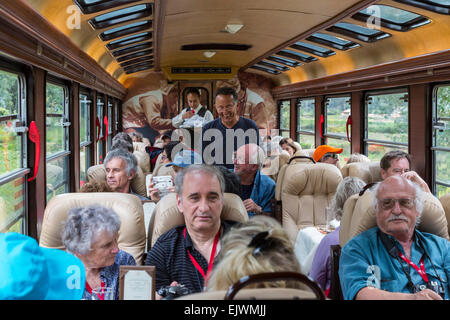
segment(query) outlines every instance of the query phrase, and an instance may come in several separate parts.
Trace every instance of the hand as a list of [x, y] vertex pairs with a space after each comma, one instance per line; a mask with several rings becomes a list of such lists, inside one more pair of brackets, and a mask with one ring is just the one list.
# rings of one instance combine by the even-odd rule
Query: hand
[[443, 300], [441, 296], [435, 292], [429, 289], [425, 289], [423, 290], [418, 292], [414, 294], [412, 294], [413, 298], [413, 300]]
[[148, 191], [151, 200], [158, 202], [160, 200], [159, 189], [154, 187], [154, 182], [153, 182], [151, 183], [150, 183]]
[[414, 171], [403, 172], [402, 177], [403, 177], [419, 185], [424, 192], [430, 192], [430, 190], [428, 186], [424, 180]]
[[185, 119], [193, 117], [195, 115], [195, 111], [193, 110], [189, 111], [187, 111], [182, 115], [182, 119]]
[[245, 207], [248, 213], [250, 211], [257, 213], [255, 214], [261, 214], [262, 210], [262, 208], [256, 204], [253, 200], [249, 198], [243, 201]]

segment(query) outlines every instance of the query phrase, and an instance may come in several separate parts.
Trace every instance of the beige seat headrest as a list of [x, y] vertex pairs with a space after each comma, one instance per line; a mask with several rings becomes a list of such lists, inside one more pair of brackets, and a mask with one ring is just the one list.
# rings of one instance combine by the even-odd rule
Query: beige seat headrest
[[145, 250], [146, 237], [143, 208], [140, 199], [135, 195], [120, 193], [68, 193], [54, 196], [48, 204], [44, 212], [44, 216], [40, 238], [40, 245], [44, 247], [62, 249], [64, 248], [61, 238], [61, 234], [70, 209], [83, 207], [91, 205], [100, 205], [113, 210], [117, 213], [120, 219], [121, 223], [118, 242], [120, 249], [129, 253], [135, 258], [137, 264], [142, 264], [142, 257]]
[[[376, 214], [373, 205], [373, 192], [367, 190], [362, 196], [355, 195], [348, 199], [344, 206], [344, 211], [341, 223], [340, 234], [340, 244], [342, 248], [350, 239], [367, 230], [376, 226]], [[423, 211], [418, 229], [424, 232], [431, 233], [449, 240], [449, 236], [448, 225], [444, 210], [439, 200], [430, 193], [423, 192]], [[352, 203], [356, 200], [353, 211], [351, 209]]]
[[146, 152], [145, 148], [146, 146], [147, 145], [143, 142], [133, 142], [133, 147], [134, 151], [137, 151]]
[[139, 151], [134, 151], [133, 154], [136, 158], [138, 165], [142, 170], [145, 175], [151, 171], [150, 158], [148, 153], [144, 151], [145, 152]]
[[[145, 180], [145, 175], [140, 167], [138, 165], [137, 171], [134, 177], [131, 182], [131, 187], [134, 192], [143, 196], [147, 197], [146, 187]], [[88, 181], [106, 182], [106, 170], [103, 164], [93, 166], [89, 167], [87, 171], [87, 175]]]
[[354, 162], [349, 164], [345, 164], [341, 169], [343, 177], [347, 177], [348, 176], [353, 177], [357, 177], [364, 181], [367, 184], [377, 182], [382, 180], [380, 170], [380, 165], [379, 161], [375, 162]]
[[[162, 198], [156, 206], [154, 214], [155, 217], [153, 231], [151, 239], [151, 246], [153, 246], [161, 235], [175, 227], [184, 224], [184, 216], [179, 210], [177, 206], [176, 193], [171, 193]], [[248, 221], [248, 214], [240, 197], [235, 194], [228, 193], [224, 193], [224, 204], [221, 215], [221, 220], [231, 220], [241, 222]]]
[[439, 199], [442, 205], [445, 212], [448, 225], [448, 231], [450, 236], [450, 193], [449, 193], [443, 196]]

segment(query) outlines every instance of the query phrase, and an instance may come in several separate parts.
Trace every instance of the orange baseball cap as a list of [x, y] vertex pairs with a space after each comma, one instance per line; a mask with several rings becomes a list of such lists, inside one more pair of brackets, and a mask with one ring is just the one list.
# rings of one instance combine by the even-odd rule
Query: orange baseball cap
[[334, 148], [330, 146], [326, 145], [322, 145], [318, 147], [317, 147], [313, 155], [314, 160], [317, 162], [327, 153], [336, 153], [338, 154], [343, 152], [343, 148]]

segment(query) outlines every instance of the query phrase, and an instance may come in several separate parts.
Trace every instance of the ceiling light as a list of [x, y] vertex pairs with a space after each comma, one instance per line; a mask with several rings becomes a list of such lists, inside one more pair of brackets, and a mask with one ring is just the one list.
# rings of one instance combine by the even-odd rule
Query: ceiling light
[[225, 26], [225, 30], [230, 33], [233, 34], [238, 32], [243, 26], [243, 24], [228, 24]]
[[216, 53], [215, 51], [204, 51], [203, 54], [206, 58], [210, 58], [214, 56]]

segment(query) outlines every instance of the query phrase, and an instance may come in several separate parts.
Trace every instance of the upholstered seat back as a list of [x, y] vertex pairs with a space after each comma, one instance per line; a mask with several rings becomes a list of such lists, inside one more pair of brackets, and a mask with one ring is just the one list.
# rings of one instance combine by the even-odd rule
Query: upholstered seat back
[[133, 147], [134, 151], [137, 151], [146, 152], [145, 148], [146, 146], [147, 145], [143, 142], [133, 142]]
[[140, 199], [135, 195], [120, 193], [67, 193], [53, 197], [47, 205], [44, 213], [44, 217], [39, 241], [41, 246], [51, 248], [64, 249], [61, 238], [61, 234], [70, 209], [83, 207], [91, 205], [100, 205], [114, 210], [119, 216], [121, 223], [118, 242], [119, 248], [131, 254], [135, 259], [138, 264], [142, 264], [142, 258], [145, 248], [145, 244], [146, 237], [143, 208]]
[[308, 164], [296, 163], [287, 167], [281, 192], [282, 210], [282, 224], [292, 242], [295, 243], [298, 231], [303, 228], [313, 226], [326, 226], [326, 209], [334, 195], [338, 185], [342, 180], [342, 176], [340, 171], [336, 166], [324, 163]]
[[[147, 197], [146, 187], [145, 182], [145, 175], [140, 167], [138, 165], [137, 171], [135, 176], [131, 182], [131, 187], [134, 192], [139, 194], [145, 197]], [[89, 167], [87, 171], [87, 177], [89, 182], [91, 181], [106, 182], [106, 172], [105, 168], [103, 164], [93, 166]]]
[[[176, 226], [184, 224], [184, 217], [177, 207], [176, 194], [171, 192], [158, 202], [154, 212], [154, 218], [152, 234], [150, 247], [154, 245], [159, 237], [163, 234]], [[244, 205], [240, 197], [234, 194], [228, 193], [224, 193], [224, 205], [222, 210], [221, 219], [224, 220], [230, 220], [242, 222], [248, 220], [248, 215]]]
[[268, 159], [266, 161], [266, 166], [260, 171], [264, 174], [268, 176], [274, 180], [276, 182], [280, 170], [281, 170], [282, 166], [288, 162], [289, 158], [289, 154], [286, 152], [281, 152], [280, 154], [272, 156]]
[[446, 217], [448, 225], [448, 231], [450, 235], [450, 193], [447, 194], [443, 196], [439, 199], [441, 203], [446, 214]]
[[356, 162], [344, 165], [341, 170], [344, 178], [348, 176], [353, 177], [357, 177], [359, 178], [368, 184], [381, 181], [382, 180], [380, 172], [380, 165], [379, 161], [375, 162]]
[[145, 150], [143, 151], [134, 151], [133, 154], [136, 157], [138, 165], [142, 170], [144, 174], [150, 173], [151, 172], [150, 159], [149, 155]]
[[[353, 237], [377, 225], [376, 220], [376, 213], [373, 204], [373, 192], [367, 189], [362, 196], [354, 195], [346, 201], [340, 227], [340, 245], [342, 247]], [[419, 230], [437, 235], [444, 238], [449, 239], [448, 224], [443, 207], [439, 200], [430, 193], [423, 192], [423, 204], [424, 204], [421, 221], [418, 227]]]

